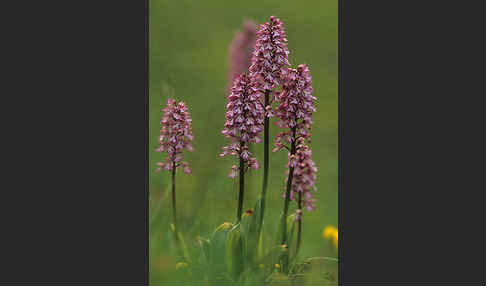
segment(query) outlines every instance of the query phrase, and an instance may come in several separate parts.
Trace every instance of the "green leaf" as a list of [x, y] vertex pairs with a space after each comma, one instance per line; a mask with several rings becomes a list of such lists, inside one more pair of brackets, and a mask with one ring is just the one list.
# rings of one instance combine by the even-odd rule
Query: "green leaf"
[[[293, 233], [295, 228], [295, 218], [296, 214], [294, 213], [295, 214], [288, 215], [285, 221], [287, 225], [286, 230], [287, 228], [287, 245], [290, 245], [290, 243], [293, 237]], [[279, 218], [279, 225], [277, 231], [277, 239], [276, 243], [278, 244], [282, 244], [283, 238], [283, 221], [282, 219], [283, 213], [282, 213]]]
[[277, 245], [272, 247], [258, 263], [262, 264], [266, 267], [271, 267], [272, 269], [274, 265], [279, 262], [281, 255], [287, 251], [288, 251], [286, 248], [281, 245]]
[[170, 224], [170, 226], [171, 230], [174, 235], [174, 243], [176, 246], [177, 251], [179, 255], [184, 261], [191, 262], [187, 246], [186, 245], [184, 239], [182, 235], [179, 231], [176, 234], [175, 232], [175, 228], [173, 224]]
[[284, 229], [282, 217], [283, 217], [283, 212], [279, 217], [279, 224], [277, 230], [276, 244], [280, 245], [280, 243], [281, 245], [283, 240], [284, 234]]
[[336, 272], [338, 268], [338, 259], [330, 257], [312, 257], [304, 260], [304, 264], [305, 262], [307, 265], [306, 269], [307, 268], [309, 272], [318, 272], [320, 273], [324, 271], [325, 272]]
[[263, 221], [261, 216], [262, 214], [262, 206], [264, 203], [264, 198], [260, 197], [257, 200], [253, 209], [253, 213], [251, 217], [250, 232], [251, 233], [257, 233], [260, 228]]
[[229, 222], [225, 222], [216, 228], [211, 237], [209, 249], [209, 253], [208, 257], [210, 262], [211, 267], [211, 271], [216, 274], [219, 274], [226, 271], [226, 241], [227, 235], [230, 230], [233, 226], [233, 224]]
[[296, 231], [296, 222], [295, 217], [296, 219], [296, 215], [295, 213], [290, 215], [287, 218], [287, 244], [289, 247], [293, 246], [292, 244], [296, 235], [294, 235]]
[[262, 259], [264, 254], [263, 244], [264, 230], [264, 223], [262, 222], [261, 230], [258, 244], [257, 257], [257, 261]]
[[207, 269], [209, 267], [210, 263], [210, 250], [211, 245], [209, 239], [208, 239], [198, 236], [196, 240], [199, 246], [200, 255], [199, 256], [199, 261], [202, 266]]
[[[282, 252], [278, 259], [277, 263], [281, 264], [283, 273], [288, 273], [288, 270], [295, 257], [290, 257], [289, 253], [289, 249], [294, 248], [294, 235], [296, 228], [295, 213], [288, 216], [285, 221], [287, 230], [286, 235], [287, 240], [284, 247], [284, 245], [281, 246], [287, 251]], [[278, 230], [278, 238], [280, 238], [277, 243], [281, 243], [283, 239], [283, 223], [282, 218], [283, 214], [279, 218], [280, 224]]]
[[330, 257], [311, 257], [304, 260], [305, 261], [310, 262], [322, 260], [320, 261], [328, 261], [336, 263], [340, 262], [338, 258]]
[[257, 268], [248, 268], [241, 276], [239, 285], [246, 286], [264, 285], [265, 277], [265, 273], [263, 269]]
[[242, 226], [238, 223], [229, 231], [227, 236], [226, 243], [226, 259], [227, 271], [233, 276], [234, 280], [238, 280], [239, 276], [244, 270], [245, 266], [246, 250], [245, 235]]
[[189, 262], [191, 261], [189, 254], [188, 249], [186, 245], [183, 237], [181, 233], [179, 232], [177, 233], [178, 237], [182, 250], [184, 259]]
[[260, 196], [256, 202], [252, 213], [249, 217], [249, 222], [248, 229], [246, 233], [248, 249], [248, 263], [254, 264], [258, 258], [258, 250], [259, 244], [261, 240], [261, 234], [259, 237], [258, 232], [261, 227], [261, 209], [263, 200]]

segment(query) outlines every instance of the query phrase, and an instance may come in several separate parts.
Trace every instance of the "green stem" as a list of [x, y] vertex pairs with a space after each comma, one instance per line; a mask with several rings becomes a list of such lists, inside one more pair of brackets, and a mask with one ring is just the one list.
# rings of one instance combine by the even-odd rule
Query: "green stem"
[[176, 197], [175, 188], [176, 190], [175, 175], [176, 169], [175, 162], [173, 162], [172, 169], [172, 204], [173, 218], [174, 230], [176, 234], [177, 232], [177, 227], [176, 208]]
[[[290, 200], [290, 194], [293, 176], [294, 168], [292, 165], [289, 169], [289, 171], [287, 183], [286, 194], [284, 204], [284, 210], [282, 218], [282, 226], [283, 230], [282, 243], [280, 244], [286, 244], [287, 240], [287, 225], [286, 220], [287, 220], [289, 204]], [[295, 155], [296, 151], [296, 127], [295, 125], [292, 129], [292, 140], [290, 153], [291, 155]]]
[[301, 239], [302, 227], [302, 214], [303, 216], [302, 209], [302, 192], [299, 192], [298, 195], [298, 208], [300, 211], [300, 217], [298, 221], [296, 222], [298, 223], [297, 238], [296, 253], [295, 255], [297, 256], [299, 252], [300, 248]]
[[176, 207], [176, 180], [175, 182], [176, 165], [174, 161], [172, 164], [172, 170], [171, 174], [172, 180], [172, 209], [173, 215], [174, 235], [174, 241], [176, 245], [176, 247], [180, 255], [183, 255], [180, 247], [178, 233], [177, 219], [176, 212], [177, 214]]
[[[265, 199], [268, 183], [269, 159], [269, 144], [270, 140], [269, 131], [269, 117], [265, 115], [264, 120], [264, 161], [263, 168], [264, 166], [262, 193], [261, 192], [262, 201], [261, 210], [258, 227], [257, 235], [260, 236], [264, 214], [265, 208]], [[266, 108], [270, 103], [270, 96], [271, 90], [265, 90], [265, 114], [266, 112]]]
[[[237, 224], [241, 221], [243, 205], [244, 189], [244, 161], [240, 153], [239, 172], [239, 194], [238, 203], [237, 220]], [[245, 144], [245, 142], [241, 142], [240, 146], [240, 150], [242, 150]]]

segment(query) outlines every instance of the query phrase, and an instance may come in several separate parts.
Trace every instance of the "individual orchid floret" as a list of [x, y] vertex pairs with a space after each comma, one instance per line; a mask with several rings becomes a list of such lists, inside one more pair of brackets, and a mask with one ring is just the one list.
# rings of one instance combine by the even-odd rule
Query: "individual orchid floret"
[[158, 167], [156, 171], [167, 170], [171, 170], [175, 167], [182, 166], [185, 173], [192, 173], [188, 163], [183, 161], [182, 151], [185, 149], [192, 152], [193, 150], [192, 142], [193, 138], [191, 127], [192, 120], [186, 104], [183, 102], [176, 103], [174, 99], [169, 98], [167, 102], [167, 107], [163, 109], [164, 114], [160, 122], [162, 126], [160, 132], [159, 141], [160, 147], [155, 150], [158, 152], [166, 152], [167, 156], [164, 162], [157, 162]]
[[232, 85], [235, 78], [240, 74], [247, 71], [251, 63], [251, 60], [256, 39], [256, 32], [257, 26], [253, 21], [249, 20], [245, 20], [243, 24], [242, 30], [236, 32], [230, 45], [229, 54], [229, 79]]
[[285, 75], [286, 67], [290, 65], [288, 58], [289, 52], [287, 44], [286, 34], [283, 27], [283, 22], [279, 19], [271, 15], [270, 21], [260, 25], [259, 29], [257, 32], [257, 37], [249, 70], [251, 77], [261, 83], [264, 90], [270, 90], [280, 85], [283, 76]]
[[[223, 150], [220, 156], [230, 155], [237, 156], [247, 163], [247, 167], [258, 169], [259, 165], [258, 161], [253, 157], [248, 147], [250, 143], [257, 143], [261, 142], [259, 135], [263, 128], [264, 118], [264, 109], [260, 101], [261, 94], [257, 83], [250, 80], [248, 75], [245, 73], [236, 77], [231, 92], [228, 97], [226, 120], [222, 134], [231, 140], [230, 144], [222, 148]], [[235, 178], [237, 171], [236, 166], [233, 166], [230, 177]]]

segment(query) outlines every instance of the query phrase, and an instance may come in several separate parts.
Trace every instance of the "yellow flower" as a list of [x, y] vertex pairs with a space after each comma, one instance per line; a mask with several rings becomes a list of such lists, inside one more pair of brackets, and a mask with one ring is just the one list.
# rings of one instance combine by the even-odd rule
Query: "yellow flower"
[[280, 268], [280, 264], [275, 264], [275, 266], [274, 264], [275, 268], [279, 269]]
[[332, 238], [335, 232], [337, 232], [337, 230], [334, 226], [328, 225], [324, 230], [322, 234], [323, 238], [328, 239]]
[[177, 263], [176, 264], [176, 270], [179, 270], [181, 268], [187, 268], [188, 266], [188, 264], [184, 262], [179, 262]]
[[336, 248], [338, 247], [338, 229], [333, 226], [329, 225], [323, 230], [322, 236], [325, 240], [326, 239], [332, 240], [333, 243]]

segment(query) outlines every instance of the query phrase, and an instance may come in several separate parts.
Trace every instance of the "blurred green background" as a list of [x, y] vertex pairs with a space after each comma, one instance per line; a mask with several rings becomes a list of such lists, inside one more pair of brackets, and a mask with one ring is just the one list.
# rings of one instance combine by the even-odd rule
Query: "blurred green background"
[[[323, 228], [329, 224], [337, 226], [338, 216], [338, 73], [338, 0], [292, 1], [229, 1], [149, 0], [149, 60], [150, 188], [149, 226], [150, 270], [150, 285], [164, 285], [169, 282], [176, 261], [170, 243], [169, 222], [171, 217], [170, 196], [170, 172], [155, 173], [156, 162], [165, 158], [155, 151], [160, 128], [161, 110], [166, 104], [168, 97], [187, 102], [193, 120], [194, 152], [184, 152], [185, 161], [190, 163], [193, 173], [189, 175], [177, 172], [177, 199], [180, 228], [189, 247], [193, 246], [198, 235], [206, 237], [219, 225], [226, 221], [234, 222], [236, 216], [237, 198], [237, 180], [228, 179], [229, 168], [237, 161], [232, 157], [219, 158], [218, 154], [227, 141], [221, 133], [224, 122], [228, 65], [228, 48], [235, 31], [240, 29], [243, 19], [248, 18], [259, 24], [267, 21], [272, 14], [284, 21], [290, 53], [289, 60], [293, 68], [302, 62], [310, 66], [317, 109], [313, 116], [312, 141], [313, 158], [318, 168], [317, 191], [313, 196], [317, 199], [315, 212], [304, 212], [302, 256], [336, 256], [321, 235]], [[282, 210], [287, 153], [282, 150], [271, 155], [267, 210], [265, 216], [267, 246], [273, 241], [278, 218]], [[248, 174], [244, 205], [244, 209], [251, 209], [261, 188], [263, 169]], [[259, 161], [263, 161], [263, 144], [258, 144], [253, 148]], [[272, 137], [280, 130], [272, 123], [270, 132]]]

